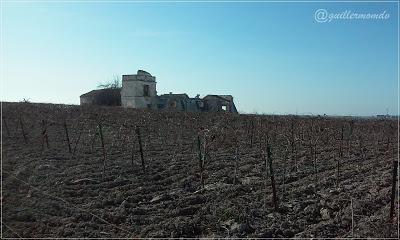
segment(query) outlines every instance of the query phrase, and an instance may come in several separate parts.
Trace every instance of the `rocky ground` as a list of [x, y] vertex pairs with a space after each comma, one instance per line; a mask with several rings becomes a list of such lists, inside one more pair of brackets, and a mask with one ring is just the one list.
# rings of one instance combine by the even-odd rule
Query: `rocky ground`
[[[215, 113], [156, 112], [115, 107], [86, 107], [44, 104], [18, 103], [3, 103], [2, 158], [2, 217], [3, 237], [58, 238], [85, 237], [120, 238], [135, 237], [203, 237], [312, 238], [357, 237], [398, 238], [398, 198], [392, 225], [388, 222], [391, 195], [393, 162], [398, 156], [397, 121], [369, 119], [242, 115]], [[278, 205], [274, 205], [267, 146], [269, 145]], [[142, 165], [137, 128], [140, 132], [145, 170]], [[69, 152], [64, 122], [66, 123], [71, 148]], [[199, 138], [201, 155], [204, 165], [199, 159]], [[104, 151], [102, 145], [99, 124], [103, 138]]]

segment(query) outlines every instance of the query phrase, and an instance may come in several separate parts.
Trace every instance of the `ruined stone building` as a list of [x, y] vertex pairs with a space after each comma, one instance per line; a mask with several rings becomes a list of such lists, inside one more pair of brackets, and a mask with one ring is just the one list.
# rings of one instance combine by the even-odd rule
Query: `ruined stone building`
[[80, 96], [80, 104], [83, 105], [94, 105], [115, 106], [121, 106], [121, 88], [112, 88], [108, 89], [103, 89], [93, 90]]
[[[147, 72], [139, 69], [135, 75], [122, 75], [122, 88], [120, 91], [120, 103], [123, 107], [147, 109], [174, 110], [192, 112], [205, 112], [210, 111], [217, 112], [221, 111], [237, 113], [237, 110], [231, 95], [208, 95], [203, 98], [198, 96], [191, 98], [186, 94], [173, 94], [171, 91], [169, 94], [157, 95], [156, 84], [156, 77]], [[96, 97], [92, 92], [100, 90], [95, 90], [88, 93], [81, 95], [81, 104], [92, 104], [103, 105], [105, 104], [99, 104]], [[109, 102], [114, 102], [115, 94], [113, 94]]]

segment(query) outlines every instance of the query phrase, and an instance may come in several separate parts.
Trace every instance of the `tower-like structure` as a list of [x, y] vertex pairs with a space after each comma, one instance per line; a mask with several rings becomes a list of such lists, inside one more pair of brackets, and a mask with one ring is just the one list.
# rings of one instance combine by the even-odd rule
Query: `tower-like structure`
[[142, 70], [138, 70], [137, 74], [129, 75], [123, 75], [122, 78], [121, 103], [123, 107], [140, 108], [146, 108], [153, 109], [157, 107], [156, 77], [147, 72]]

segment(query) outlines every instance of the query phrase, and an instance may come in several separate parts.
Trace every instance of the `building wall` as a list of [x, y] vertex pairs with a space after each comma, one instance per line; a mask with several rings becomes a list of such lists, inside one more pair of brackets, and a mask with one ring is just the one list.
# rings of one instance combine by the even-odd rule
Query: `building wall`
[[83, 105], [93, 105], [114, 106], [120, 106], [121, 104], [121, 91], [120, 87], [115, 89], [100, 89], [89, 92], [80, 96], [80, 104]]
[[[233, 97], [229, 95], [219, 95], [215, 96], [213, 95], [209, 95], [203, 98], [206, 102], [208, 111], [222, 112], [222, 111], [238, 113], [237, 112], [236, 108], [233, 102]], [[222, 108], [225, 107], [225, 110]]]
[[205, 107], [205, 102], [203, 100], [199, 99], [189, 99], [187, 105], [187, 111], [190, 112], [201, 112]]
[[93, 104], [93, 99], [88, 97], [80, 97], [80, 105], [91, 104]]
[[219, 99], [211, 98], [207, 98], [206, 101], [207, 111], [216, 112], [222, 111], [222, 105]]
[[[142, 70], [138, 70], [137, 74], [129, 75], [123, 75], [122, 78], [121, 103], [122, 107], [159, 109], [183, 111], [196, 112], [210, 111], [217, 112], [223, 111], [230, 112], [237, 112], [237, 111], [233, 102], [233, 97], [229, 95], [208, 95], [202, 99], [198, 97], [191, 99], [185, 94], [168, 94], [157, 96], [156, 85], [156, 78], [149, 73]], [[144, 91], [144, 86], [148, 85], [148, 96], [145, 96]], [[81, 100], [81, 102], [85, 100]]]
[[181, 111], [187, 111], [189, 102], [189, 98], [187, 97], [178, 96], [170, 95], [172, 96], [165, 95], [163, 95], [158, 97], [158, 102], [163, 104], [163, 107], [164, 109]]
[[[139, 108], [156, 108], [157, 97], [155, 77], [149, 76], [143, 75], [145, 76], [139, 75], [123, 75], [122, 84], [121, 96], [121, 100], [122, 106], [126, 107]], [[144, 96], [144, 85], [149, 85], [149, 96]]]
[[156, 98], [150, 97], [122, 97], [122, 105], [123, 107], [136, 108], [143, 108], [156, 109], [157, 105]]

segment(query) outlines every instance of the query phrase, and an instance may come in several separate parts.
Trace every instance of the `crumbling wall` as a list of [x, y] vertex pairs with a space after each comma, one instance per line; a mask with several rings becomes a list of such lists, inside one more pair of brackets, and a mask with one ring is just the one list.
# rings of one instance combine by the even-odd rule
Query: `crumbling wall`
[[[122, 84], [121, 98], [122, 106], [126, 107], [139, 108], [149, 108], [153, 109], [156, 108], [157, 101], [157, 97], [155, 77], [148, 75], [123, 75]], [[145, 86], [147, 86], [147, 91], [145, 91]]]

